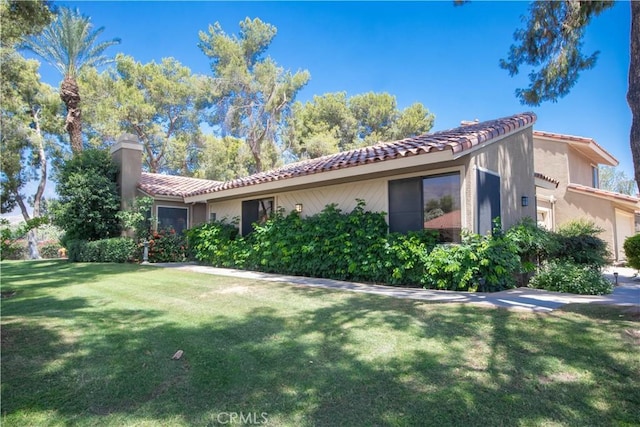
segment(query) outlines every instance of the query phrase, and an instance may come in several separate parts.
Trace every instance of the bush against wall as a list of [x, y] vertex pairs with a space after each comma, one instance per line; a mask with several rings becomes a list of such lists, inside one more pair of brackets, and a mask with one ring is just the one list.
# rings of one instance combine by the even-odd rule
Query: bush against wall
[[[185, 235], [177, 232], [172, 228], [153, 231], [148, 242], [148, 261], [152, 263], [163, 262], [184, 262], [187, 258], [187, 244]], [[143, 246], [143, 243], [138, 243], [139, 248]]]
[[601, 268], [611, 262], [611, 255], [608, 249], [606, 242], [597, 236], [604, 231], [593, 222], [589, 220], [579, 219], [567, 223], [560, 226], [555, 236], [556, 243], [553, 251], [549, 254], [549, 258], [567, 261], [582, 265], [588, 265], [594, 268]]
[[627, 261], [627, 264], [631, 267], [640, 270], [640, 234], [636, 234], [625, 239], [623, 246]]
[[421, 280], [426, 288], [471, 291], [491, 292], [516, 287], [515, 275], [522, 268], [517, 245], [496, 226], [499, 220], [495, 220], [493, 234], [485, 236], [469, 233], [463, 233], [461, 244], [441, 245], [436, 247], [428, 256], [425, 263], [425, 274]]
[[346, 280], [458, 290], [497, 290], [514, 286], [514, 274], [520, 266], [516, 246], [501, 233], [486, 237], [468, 234], [461, 245], [436, 246], [437, 234], [429, 230], [404, 234], [389, 233], [384, 214], [366, 211], [364, 202], [360, 201], [352, 212], [344, 213], [334, 205], [329, 205], [319, 214], [304, 218], [294, 211], [286, 215], [281, 210], [263, 224], [255, 225], [253, 233], [245, 237], [239, 236], [235, 225], [222, 222], [214, 222], [191, 229], [188, 233], [189, 244], [195, 259], [218, 266], [250, 269], [269, 272]]
[[580, 288], [591, 289], [584, 280], [600, 277], [599, 266], [605, 261], [606, 245], [594, 235], [596, 228], [584, 223], [573, 225], [561, 235], [539, 229], [533, 220], [523, 222], [504, 232], [495, 225], [492, 235], [482, 236], [464, 232], [461, 244], [436, 245], [437, 234], [428, 230], [403, 234], [389, 233], [384, 214], [366, 211], [364, 201], [359, 201], [357, 207], [350, 213], [343, 212], [334, 205], [329, 205], [320, 213], [304, 218], [294, 211], [286, 215], [281, 209], [263, 224], [254, 224], [254, 232], [244, 237], [240, 236], [236, 222], [217, 221], [195, 227], [186, 233], [192, 257], [199, 261], [216, 266], [307, 276], [452, 290], [495, 291], [514, 287], [518, 283], [519, 273], [530, 273], [546, 260], [560, 256], [568, 264], [576, 265], [575, 258], [584, 263], [578, 266], [580, 273], [583, 266], [595, 270], [594, 274], [583, 273], [558, 277], [566, 279], [581, 278]]

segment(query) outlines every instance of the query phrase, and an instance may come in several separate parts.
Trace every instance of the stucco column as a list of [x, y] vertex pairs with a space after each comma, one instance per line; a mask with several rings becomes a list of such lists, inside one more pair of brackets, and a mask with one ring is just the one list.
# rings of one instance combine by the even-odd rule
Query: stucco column
[[114, 162], [118, 167], [118, 185], [121, 198], [121, 209], [126, 209], [131, 206], [137, 194], [137, 186], [141, 178], [142, 166], [142, 146], [135, 135], [125, 133], [119, 137], [117, 141], [110, 149], [110, 153]]

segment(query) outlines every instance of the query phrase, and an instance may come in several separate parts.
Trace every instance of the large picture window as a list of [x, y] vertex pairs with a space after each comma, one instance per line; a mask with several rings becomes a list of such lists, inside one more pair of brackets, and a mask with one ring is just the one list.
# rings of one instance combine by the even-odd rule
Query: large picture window
[[390, 231], [404, 233], [408, 231], [417, 231], [423, 229], [437, 230], [440, 242], [459, 242], [461, 229], [461, 181], [459, 172], [389, 181], [389, 219]]
[[157, 227], [159, 230], [173, 228], [178, 234], [188, 228], [188, 208], [174, 207], [165, 207], [159, 206], [157, 209]]
[[424, 228], [438, 231], [440, 242], [456, 242], [460, 241], [461, 225], [460, 173], [445, 174], [422, 178], [423, 193], [424, 219]]

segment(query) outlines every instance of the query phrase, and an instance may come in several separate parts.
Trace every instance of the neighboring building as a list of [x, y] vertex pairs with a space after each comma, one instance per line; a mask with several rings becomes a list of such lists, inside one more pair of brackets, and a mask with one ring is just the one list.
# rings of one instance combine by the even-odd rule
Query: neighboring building
[[242, 235], [252, 232], [252, 223], [260, 221], [275, 209], [282, 208], [287, 212], [297, 210], [304, 216], [320, 212], [326, 205], [334, 203], [344, 211], [351, 211], [360, 199], [365, 200], [367, 210], [386, 212], [390, 230], [403, 232], [425, 228], [438, 229], [443, 241], [458, 241], [461, 228], [484, 234], [490, 231], [493, 219], [500, 216], [504, 227], [509, 227], [524, 217], [536, 217], [532, 127], [537, 117], [531, 112], [512, 116], [391, 142], [383, 142], [372, 146], [290, 164], [280, 168], [225, 182], [144, 173], [140, 172], [142, 151], [140, 145], [125, 135], [112, 149], [113, 157], [122, 164], [120, 181], [124, 205], [136, 195], [149, 195], [155, 199], [154, 213], [161, 225], [171, 225], [178, 229], [187, 228], [210, 219], [238, 219]]
[[600, 235], [608, 244], [615, 261], [621, 262], [625, 259], [623, 245], [626, 237], [635, 234], [635, 213], [640, 207], [638, 198], [600, 189], [598, 170], [599, 165], [617, 166], [618, 162], [614, 157], [592, 139], [547, 132], [533, 131], [537, 190], [537, 217], [538, 223], [548, 229], [552, 230], [569, 221], [582, 218], [591, 220], [605, 231]]

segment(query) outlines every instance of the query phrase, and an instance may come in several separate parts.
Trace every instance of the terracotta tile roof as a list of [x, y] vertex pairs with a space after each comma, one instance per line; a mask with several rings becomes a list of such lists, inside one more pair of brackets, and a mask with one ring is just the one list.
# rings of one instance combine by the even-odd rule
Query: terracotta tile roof
[[463, 126], [457, 128], [418, 136], [390, 142], [381, 142], [372, 146], [365, 147], [286, 165], [280, 168], [225, 182], [213, 187], [195, 190], [187, 196], [195, 196], [218, 191], [242, 187], [347, 168], [406, 157], [450, 150], [456, 154], [533, 124], [537, 118], [534, 113], [528, 112], [494, 120]]
[[635, 197], [624, 194], [606, 190], [576, 184], [570, 183], [567, 188], [575, 191], [598, 196], [625, 202], [633, 203], [637, 204], [640, 202], [640, 198]]
[[534, 172], [534, 177], [537, 178], [538, 178], [551, 183], [555, 185], [556, 189], [558, 187], [559, 183], [559, 181], [553, 178], [547, 176], [543, 174], [538, 172]]
[[142, 172], [141, 178], [138, 187], [144, 192], [154, 196], [169, 196], [182, 197], [190, 193], [214, 188], [223, 182], [188, 177], [176, 176]]
[[440, 229], [461, 228], [461, 210], [456, 210], [432, 219], [424, 223], [424, 228], [429, 229]]

